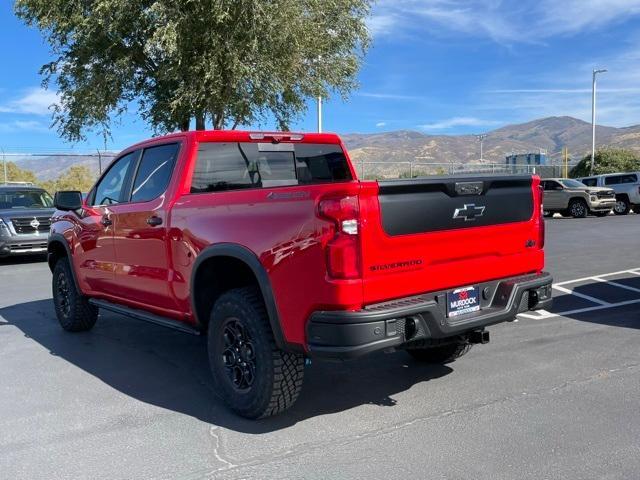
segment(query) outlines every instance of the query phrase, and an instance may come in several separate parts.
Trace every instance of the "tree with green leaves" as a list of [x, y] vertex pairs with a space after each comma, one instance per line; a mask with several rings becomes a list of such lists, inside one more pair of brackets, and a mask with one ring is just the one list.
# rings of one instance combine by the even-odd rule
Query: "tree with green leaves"
[[61, 100], [54, 108], [54, 122], [62, 136], [72, 141], [82, 140], [88, 130], [97, 130], [108, 136], [111, 122], [136, 104], [144, 120], [160, 133], [191, 128], [204, 129], [208, 124], [218, 129], [250, 124], [273, 116], [281, 129], [286, 130], [293, 119], [305, 111], [307, 98], [337, 94], [344, 98], [357, 86], [356, 76], [369, 43], [369, 35], [365, 22], [370, 10], [369, 0], [86, 0], [15, 0], [15, 13], [28, 24], [40, 28], [55, 57], [41, 69], [45, 86], [56, 83]]
[[84, 165], [74, 165], [60, 175], [54, 180], [39, 182], [40, 186], [51, 193], [63, 190], [78, 190], [82, 192], [88, 192], [95, 182], [95, 178], [88, 167]]
[[[594, 158], [594, 174], [597, 175], [610, 173], [634, 171], [640, 171], [640, 154], [630, 150], [610, 148], [604, 148], [596, 151]], [[590, 175], [591, 156], [587, 155], [570, 171], [570, 176], [574, 178], [579, 177], [585, 177]]]
[[[10, 182], [23, 182], [36, 183], [36, 178], [35, 174], [31, 171], [26, 169], [21, 168], [14, 162], [6, 162], [6, 168], [7, 176], [6, 180]], [[0, 182], [4, 181], [4, 170], [2, 170], [2, 176]]]

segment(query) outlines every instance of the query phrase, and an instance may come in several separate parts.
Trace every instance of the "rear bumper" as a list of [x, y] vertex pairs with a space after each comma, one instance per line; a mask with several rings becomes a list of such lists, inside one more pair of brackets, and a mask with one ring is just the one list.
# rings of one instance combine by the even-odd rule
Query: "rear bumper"
[[307, 326], [308, 349], [310, 356], [330, 358], [353, 358], [373, 351], [402, 346], [407, 343], [422, 340], [436, 340], [463, 334], [502, 322], [513, 320], [518, 313], [550, 307], [552, 303], [551, 294], [552, 276], [544, 271], [540, 274], [526, 275], [478, 284], [481, 294], [481, 311], [449, 319], [446, 314], [446, 291], [442, 291], [400, 299], [370, 306], [358, 311], [319, 311], [312, 314]]

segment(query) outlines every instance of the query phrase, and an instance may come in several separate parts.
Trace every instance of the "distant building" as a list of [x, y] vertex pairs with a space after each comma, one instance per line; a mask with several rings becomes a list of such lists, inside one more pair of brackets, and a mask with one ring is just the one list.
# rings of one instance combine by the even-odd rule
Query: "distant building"
[[547, 152], [542, 150], [537, 153], [525, 153], [513, 154], [506, 156], [506, 165], [511, 166], [522, 166], [526, 165], [537, 166], [547, 165]]

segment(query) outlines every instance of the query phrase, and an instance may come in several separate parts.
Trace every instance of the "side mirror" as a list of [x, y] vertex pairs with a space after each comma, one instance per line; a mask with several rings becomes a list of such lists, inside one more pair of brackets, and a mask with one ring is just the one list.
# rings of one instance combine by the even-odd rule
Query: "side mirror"
[[81, 191], [59, 191], [55, 193], [54, 200], [54, 205], [56, 209], [64, 211], [71, 211], [78, 210], [82, 208], [83, 200]]

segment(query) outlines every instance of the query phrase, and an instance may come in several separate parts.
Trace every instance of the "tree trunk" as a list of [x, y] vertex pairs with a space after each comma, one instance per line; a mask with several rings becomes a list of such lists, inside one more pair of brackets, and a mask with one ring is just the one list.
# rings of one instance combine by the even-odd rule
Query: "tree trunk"
[[190, 123], [190, 118], [188, 117], [185, 118], [184, 117], [180, 123], [180, 130], [184, 132], [185, 131], [189, 131]]
[[196, 114], [196, 130], [205, 130], [206, 127], [205, 122], [205, 118], [204, 113], [200, 112]]
[[213, 118], [214, 123], [213, 128], [217, 130], [220, 130], [224, 128], [224, 114], [215, 114]]

